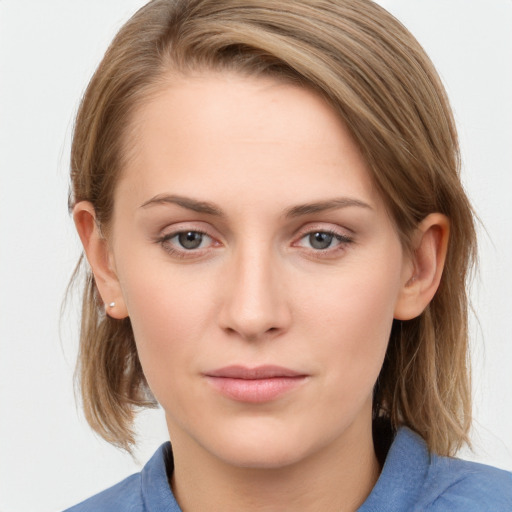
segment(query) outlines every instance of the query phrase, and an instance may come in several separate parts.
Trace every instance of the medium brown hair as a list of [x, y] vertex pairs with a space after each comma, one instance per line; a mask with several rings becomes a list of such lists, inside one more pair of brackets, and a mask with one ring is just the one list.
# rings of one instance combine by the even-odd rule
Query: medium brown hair
[[[405, 248], [411, 250], [411, 236], [420, 221], [434, 211], [448, 216], [451, 227], [447, 258], [440, 286], [431, 303], [418, 318], [393, 324], [385, 361], [374, 391], [374, 418], [388, 418], [395, 428], [405, 424], [420, 434], [435, 453], [451, 454], [467, 440], [471, 414], [468, 356], [468, 305], [466, 281], [477, 250], [472, 210], [460, 182], [460, 162], [456, 130], [446, 95], [436, 71], [418, 42], [395, 18], [370, 0], [153, 0], [138, 11], [122, 28], [110, 46], [86, 90], [77, 115], [72, 146], [70, 207], [82, 199], [92, 202], [100, 226], [107, 232], [113, 209], [113, 193], [124, 162], [130, 156], [124, 145], [133, 112], [152, 94], [168, 84], [173, 74], [207, 70], [232, 71], [255, 76], [274, 76], [312, 89], [327, 99], [349, 129], [367, 161], [374, 184], [381, 193]], [[86, 270], [77, 373], [86, 417], [92, 428], [109, 441], [128, 450], [134, 442], [132, 423], [136, 407], [154, 404], [138, 358], [129, 318], [119, 321], [106, 315], [90, 269]]]

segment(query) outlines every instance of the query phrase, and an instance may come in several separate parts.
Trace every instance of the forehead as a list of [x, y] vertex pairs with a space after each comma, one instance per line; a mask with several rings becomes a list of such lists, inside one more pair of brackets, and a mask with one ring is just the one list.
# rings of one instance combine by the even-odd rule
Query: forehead
[[378, 202], [364, 159], [344, 123], [325, 100], [311, 90], [271, 78], [241, 76], [236, 74], [212, 72], [170, 79], [161, 89], [138, 107], [133, 116], [127, 144], [131, 156], [124, 167], [118, 189], [118, 197], [129, 189], [140, 203], [152, 195], [177, 192], [195, 197], [202, 194], [233, 200], [232, 193], [237, 189], [247, 196], [274, 194], [276, 200], [300, 203], [323, 197], [329, 192], [333, 195], [361, 195]]

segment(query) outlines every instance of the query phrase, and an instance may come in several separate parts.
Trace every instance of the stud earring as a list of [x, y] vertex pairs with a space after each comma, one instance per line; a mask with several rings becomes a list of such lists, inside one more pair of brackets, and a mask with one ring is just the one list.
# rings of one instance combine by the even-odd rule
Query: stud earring
[[109, 303], [108, 307], [110, 308], [114, 308], [116, 305], [116, 303], [114, 302], [110, 302], [112, 303]]

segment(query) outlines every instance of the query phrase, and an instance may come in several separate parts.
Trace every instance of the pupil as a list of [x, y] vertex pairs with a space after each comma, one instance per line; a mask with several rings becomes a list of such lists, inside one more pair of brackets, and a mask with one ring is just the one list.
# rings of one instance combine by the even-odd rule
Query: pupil
[[200, 246], [202, 239], [202, 234], [195, 232], [188, 232], [184, 233], [180, 233], [178, 237], [180, 245], [187, 249], [194, 249]]
[[325, 249], [329, 247], [334, 236], [328, 233], [317, 232], [310, 235], [309, 237], [311, 246], [316, 249]]

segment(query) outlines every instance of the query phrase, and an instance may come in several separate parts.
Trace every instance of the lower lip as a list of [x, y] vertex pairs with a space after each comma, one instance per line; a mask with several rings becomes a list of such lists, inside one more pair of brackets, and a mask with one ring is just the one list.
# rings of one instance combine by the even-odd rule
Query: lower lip
[[222, 377], [216, 377], [206, 376], [209, 383], [219, 392], [229, 398], [238, 401], [252, 403], [262, 403], [271, 401], [276, 399], [298, 387], [307, 380], [305, 376], [289, 377], [277, 377], [257, 379], [245, 379]]

